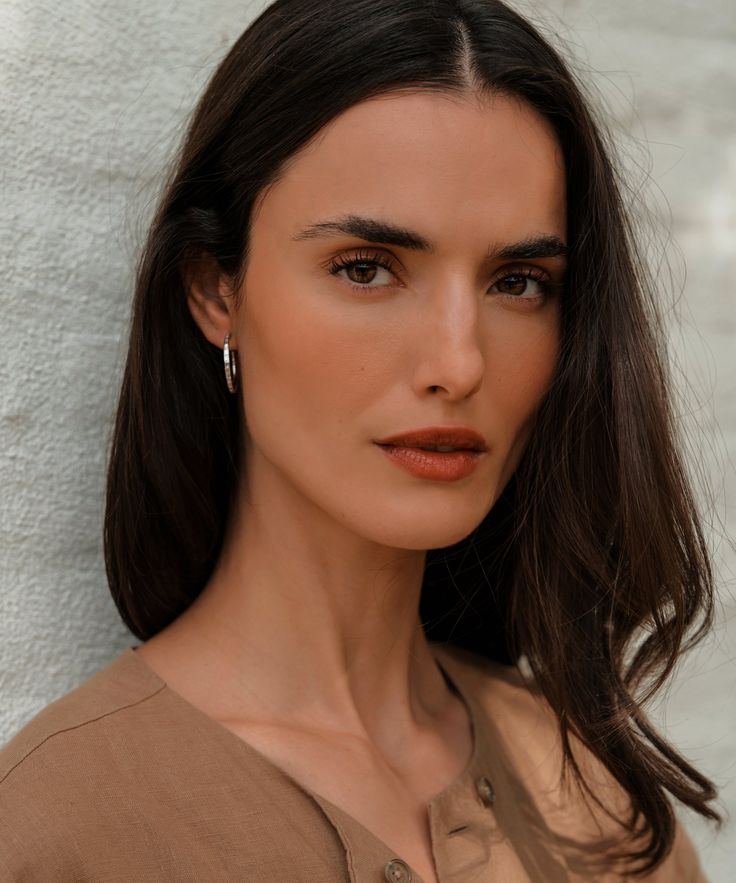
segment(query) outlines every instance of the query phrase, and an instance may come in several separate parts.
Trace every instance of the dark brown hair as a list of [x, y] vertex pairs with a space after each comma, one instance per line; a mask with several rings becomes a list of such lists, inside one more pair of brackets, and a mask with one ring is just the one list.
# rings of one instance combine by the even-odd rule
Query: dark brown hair
[[631, 797], [630, 846], [622, 855], [640, 872], [664, 859], [674, 842], [674, 816], [668, 793], [707, 818], [716, 819], [714, 786], [656, 732], [643, 710], [643, 700], [662, 685], [680, 656], [712, 624], [713, 572], [673, 424], [667, 364], [655, 293], [649, 284], [604, 127], [596, 121], [577, 79], [555, 50], [528, 21], [497, 0], [277, 0], [251, 23], [216, 70], [198, 104], [165, 186], [137, 270], [130, 340], [111, 448], [104, 532], [106, 566], [112, 595], [127, 626], [142, 641], [176, 619], [205, 586], [219, 555], [237, 481], [245, 414], [224, 383], [222, 352], [205, 340], [186, 307], [185, 266], [202, 255], [211, 255], [240, 288], [247, 268], [250, 219], [255, 200], [322, 127], [356, 102], [392, 91], [425, 89], [458, 94], [483, 92], [513, 95], [525, 101], [552, 124], [566, 159], [569, 267], [562, 303], [562, 346], [557, 372], [520, 465], [488, 516], [469, 537], [449, 548], [429, 550], [420, 608], [427, 635], [513, 665], [523, 653], [544, 695], [558, 716], [568, 772], [585, 788], [569, 740], [575, 735], [601, 760]]

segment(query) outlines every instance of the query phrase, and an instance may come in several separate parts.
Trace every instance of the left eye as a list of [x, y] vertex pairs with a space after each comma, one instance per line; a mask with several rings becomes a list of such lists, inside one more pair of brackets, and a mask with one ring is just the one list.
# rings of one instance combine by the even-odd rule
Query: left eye
[[[542, 280], [529, 273], [515, 273], [504, 276], [493, 285], [498, 288], [501, 294], [512, 297], [520, 297], [526, 294], [531, 297], [535, 297], [545, 293], [545, 286]], [[530, 294], [528, 292], [530, 283], [538, 289]]]

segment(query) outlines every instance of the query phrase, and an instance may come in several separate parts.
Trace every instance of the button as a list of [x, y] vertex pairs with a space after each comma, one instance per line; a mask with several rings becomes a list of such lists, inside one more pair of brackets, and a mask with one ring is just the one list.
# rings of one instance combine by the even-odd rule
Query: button
[[384, 870], [384, 879], [390, 883], [409, 883], [412, 879], [412, 874], [407, 864], [401, 859], [395, 858], [386, 863]]
[[479, 797], [484, 806], [490, 807], [494, 804], [495, 798], [495, 793], [492, 785], [489, 779], [485, 776], [481, 776], [476, 779], [476, 789]]

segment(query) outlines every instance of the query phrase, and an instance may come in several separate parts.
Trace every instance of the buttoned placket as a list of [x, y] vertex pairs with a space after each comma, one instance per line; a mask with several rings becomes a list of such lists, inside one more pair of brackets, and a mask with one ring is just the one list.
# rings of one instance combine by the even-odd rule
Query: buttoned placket
[[486, 873], [491, 864], [493, 844], [504, 838], [498, 827], [494, 809], [496, 800], [485, 737], [479, 725], [478, 739], [479, 743], [474, 762], [461, 778], [434, 799], [429, 805], [430, 827], [437, 875], [440, 883], [469, 883], [469, 881], [490, 879]]
[[473, 754], [467, 768], [463, 774], [430, 802], [428, 809], [436, 871], [440, 883], [467, 883], [480, 877], [490, 864], [492, 843], [501, 837], [494, 812], [495, 792], [493, 785], [493, 746], [484, 711], [478, 704], [470, 689], [463, 684], [452, 663], [443, 659], [442, 664], [468, 708], [473, 727]]
[[[490, 864], [493, 843], [503, 839], [498, 827], [494, 810], [496, 799], [491, 766], [493, 754], [491, 738], [481, 709], [472, 695], [458, 684], [458, 679], [442, 661], [468, 707], [473, 727], [473, 754], [465, 771], [428, 804], [430, 834], [437, 875], [440, 883], [467, 883], [488, 879], [486, 872]], [[408, 863], [351, 816], [316, 793], [315, 798], [338, 832], [345, 848], [350, 883], [425, 883]]]

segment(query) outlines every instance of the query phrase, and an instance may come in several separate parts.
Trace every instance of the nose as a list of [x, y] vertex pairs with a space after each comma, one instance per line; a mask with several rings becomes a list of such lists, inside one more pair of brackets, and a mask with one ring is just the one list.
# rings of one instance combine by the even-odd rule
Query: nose
[[445, 287], [424, 302], [425, 316], [414, 325], [416, 337], [413, 350], [416, 354], [414, 377], [415, 392], [419, 395], [439, 395], [448, 400], [461, 400], [474, 394], [481, 386], [485, 370], [485, 358], [482, 347], [482, 337], [479, 325], [481, 304], [479, 294], [469, 284], [456, 284]]

